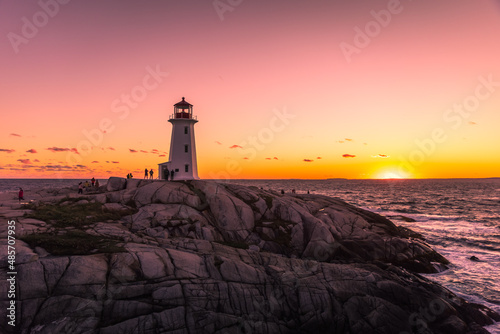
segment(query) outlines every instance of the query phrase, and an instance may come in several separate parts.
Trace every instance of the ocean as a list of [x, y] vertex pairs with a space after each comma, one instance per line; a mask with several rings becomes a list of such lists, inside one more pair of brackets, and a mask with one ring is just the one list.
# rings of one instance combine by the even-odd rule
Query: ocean
[[[407, 227], [423, 235], [427, 243], [451, 262], [448, 270], [437, 274], [428, 274], [423, 276], [441, 284], [466, 300], [485, 305], [500, 312], [500, 179], [435, 179], [413, 180], [345, 180], [341, 179], [323, 180], [232, 180], [226, 182], [274, 190], [289, 193], [294, 189], [298, 193], [320, 194], [339, 198], [349, 203], [388, 217], [397, 225]], [[0, 183], [0, 192], [15, 191], [22, 187], [28, 201], [30, 190], [40, 188], [57, 188], [77, 185], [81, 180], [20, 180], [2, 179]], [[492, 333], [500, 333], [500, 322], [486, 328]], [[479, 261], [470, 260], [474, 255]], [[105, 184], [107, 180], [99, 180], [101, 184]]]

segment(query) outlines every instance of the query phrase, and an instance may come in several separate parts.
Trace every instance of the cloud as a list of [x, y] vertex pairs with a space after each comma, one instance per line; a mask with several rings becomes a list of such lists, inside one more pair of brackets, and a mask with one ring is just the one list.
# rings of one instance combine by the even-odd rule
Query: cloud
[[354, 140], [349, 138], [344, 138], [345, 142], [346, 141], [352, 142]]
[[337, 142], [343, 144], [341, 143], [345, 143], [345, 141], [337, 141]]
[[468, 124], [471, 125], [477, 125], [477, 123], [472, 121], [469, 121]]
[[383, 154], [379, 154], [371, 157], [374, 158], [388, 158], [391, 156]]
[[66, 152], [68, 151], [73, 152], [77, 154], [79, 154], [79, 153], [76, 148], [65, 148], [55, 147], [51, 147], [46, 149], [54, 153], [57, 152]]
[[218, 141], [215, 141], [216, 144], [221, 145], [222, 145], [222, 143]]
[[315, 160], [307, 159], [303, 159], [304, 162], [312, 162]]
[[140, 150], [140, 152], [145, 153], [150, 153], [144, 150]]
[[26, 153], [36, 153], [38, 152], [34, 149], [29, 149], [31, 150], [26, 151]]
[[368, 143], [363, 143], [363, 145], [368, 145]]
[[277, 157], [273, 157], [274, 160], [278, 160], [278, 158]]
[[160, 153], [159, 152], [157, 149], [153, 149], [152, 148], [151, 153], [156, 154]]
[[315, 159], [319, 159], [317, 160], [322, 159], [322, 157], [318, 157]]
[[343, 154], [342, 157], [347, 158], [354, 158], [357, 156], [355, 155], [347, 154]]
[[248, 160], [250, 158], [246, 157], [243, 157], [244, 160]]
[[161, 155], [158, 156], [160, 157], [165, 157], [166, 155], [165, 154], [161, 154]]
[[116, 161], [112, 161], [113, 164], [118, 164], [120, 162]]
[[34, 162], [41, 162], [37, 159], [35, 159]]
[[93, 161], [90, 163], [99, 163], [99, 161]]
[[11, 149], [0, 149], [0, 152], [4, 152], [11, 153], [16, 151], [12, 149]]
[[21, 135], [14, 133], [10, 133], [10, 136], [21, 137]]
[[115, 151], [115, 148], [111, 147], [107, 147], [108, 150], [112, 150]]
[[273, 160], [271, 158], [267, 157], [267, 158], [264, 159], [268, 160]]
[[31, 163], [30, 159], [18, 159], [17, 161], [21, 162], [23, 164], [31, 164]]
[[239, 145], [233, 145], [228, 148], [232, 149], [237, 148], [243, 148]]
[[137, 153], [138, 151], [134, 149], [129, 149], [130, 153]]

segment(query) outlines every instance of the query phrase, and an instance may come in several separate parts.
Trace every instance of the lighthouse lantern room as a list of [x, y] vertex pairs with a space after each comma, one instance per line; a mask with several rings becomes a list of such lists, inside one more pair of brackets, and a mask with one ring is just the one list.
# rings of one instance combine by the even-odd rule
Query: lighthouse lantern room
[[169, 121], [172, 125], [172, 130], [170, 148], [169, 161], [159, 164], [159, 175], [160, 179], [178, 180], [188, 180], [199, 179], [197, 169], [196, 147], [195, 143], [194, 126], [198, 121], [193, 114], [193, 105], [187, 102], [183, 96], [182, 100], [174, 105], [174, 113], [169, 117]]

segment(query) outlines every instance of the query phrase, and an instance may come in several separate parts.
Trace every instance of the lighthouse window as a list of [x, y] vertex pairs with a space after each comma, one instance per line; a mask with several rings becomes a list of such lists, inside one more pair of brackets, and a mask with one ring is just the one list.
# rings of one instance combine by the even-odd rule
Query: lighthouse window
[[184, 134], [188, 134], [188, 126], [185, 126], [184, 129]]
[[184, 149], [185, 153], [188, 153], [188, 145], [184, 145]]
[[185, 166], [185, 172], [189, 172], [189, 166], [187, 163]]

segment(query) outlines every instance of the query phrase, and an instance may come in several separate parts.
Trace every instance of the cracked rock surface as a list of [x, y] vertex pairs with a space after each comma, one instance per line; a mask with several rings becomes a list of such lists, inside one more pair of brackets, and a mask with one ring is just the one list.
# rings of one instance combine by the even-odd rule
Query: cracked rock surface
[[[338, 333], [487, 333], [482, 327], [500, 319], [499, 315], [483, 306], [469, 303], [417, 273], [433, 273], [445, 267], [447, 260], [437, 253], [414, 232], [397, 227], [386, 218], [350, 205], [338, 199], [316, 195], [283, 195], [255, 188], [205, 181], [171, 182], [112, 178], [97, 193], [76, 196], [72, 191], [63, 190], [42, 194], [30, 210], [16, 210], [15, 202], [0, 208], [0, 215], [17, 221], [17, 308], [16, 329], [21, 333]], [[63, 227], [53, 222], [22, 216], [39, 210], [46, 203], [69, 207], [99, 205], [101, 214], [117, 214], [116, 218]], [[22, 241], [22, 236], [45, 235], [64, 238], [74, 234], [97, 240], [107, 240], [107, 244], [85, 252], [68, 252], [33, 244], [33, 238]], [[1, 224], [2, 244], [0, 263], [2, 267], [1, 288], [6, 292], [6, 224]], [[2, 319], [0, 331], [10, 330]], [[2, 293], [2, 306], [7, 304]]]

